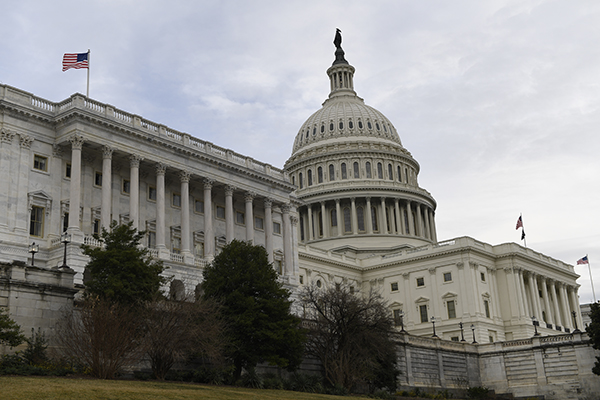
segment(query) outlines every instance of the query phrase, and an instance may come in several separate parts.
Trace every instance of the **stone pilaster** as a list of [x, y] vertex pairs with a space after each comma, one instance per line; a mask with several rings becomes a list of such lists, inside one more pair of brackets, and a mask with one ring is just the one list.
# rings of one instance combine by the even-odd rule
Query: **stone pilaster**
[[130, 196], [129, 200], [130, 202], [129, 213], [130, 221], [133, 221], [133, 227], [139, 230], [140, 229], [139, 206], [140, 201], [139, 184], [139, 170], [140, 162], [143, 158], [138, 155], [132, 153], [129, 157], [130, 165]]
[[111, 222], [112, 206], [112, 157], [114, 149], [109, 146], [103, 146], [102, 182], [101, 203], [101, 227], [108, 230]]
[[82, 148], [85, 140], [81, 135], [76, 134], [69, 139], [72, 146], [71, 171], [70, 191], [69, 212], [68, 231], [74, 240], [74, 236], [82, 236], [79, 224], [79, 213], [81, 197], [81, 172], [82, 170], [81, 155]]
[[189, 183], [191, 176], [189, 172], [183, 170], [179, 172], [181, 197], [181, 253], [184, 258], [184, 262], [192, 264], [193, 260], [191, 249], [190, 213], [190, 208]]
[[246, 240], [250, 242], [250, 243], [254, 243], [254, 227], [253, 204], [253, 199], [255, 198], [256, 194], [252, 192], [246, 192], [244, 197], [245, 201], [246, 226]]
[[226, 242], [229, 243], [234, 240], [234, 223], [233, 200], [233, 194], [235, 190], [235, 187], [230, 185], [225, 185], [225, 209], [226, 231]]
[[205, 232], [204, 239], [205, 257], [210, 260], [214, 259], [215, 249], [215, 239], [213, 229], [213, 218], [212, 213], [213, 209], [212, 200], [212, 187], [214, 180], [205, 177], [204, 182], [204, 219]]
[[264, 204], [265, 226], [264, 225], [265, 239], [265, 247], [268, 255], [268, 259], [271, 264], [274, 260], [273, 255], [273, 232], [272, 209], [272, 203], [273, 203], [271, 199], [266, 198], [263, 202]]

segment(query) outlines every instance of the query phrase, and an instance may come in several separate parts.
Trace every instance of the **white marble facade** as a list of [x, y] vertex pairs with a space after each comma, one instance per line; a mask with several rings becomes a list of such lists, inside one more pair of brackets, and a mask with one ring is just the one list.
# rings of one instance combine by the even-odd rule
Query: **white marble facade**
[[366, 104], [354, 91], [354, 68], [341, 58], [327, 70], [331, 92], [323, 107], [307, 119], [294, 140], [292, 153], [283, 170], [78, 94], [56, 104], [7, 85], [0, 85], [0, 261], [31, 261], [28, 247], [33, 241], [41, 247], [34, 264], [48, 267], [61, 266], [64, 248], [59, 236], [66, 230], [74, 240], [67, 248], [68, 265], [76, 270], [75, 283], [81, 283], [86, 260], [77, 246], [82, 243], [95, 244], [91, 234], [112, 221], [134, 221], [135, 226], [148, 232], [144, 244], [169, 267], [166, 273], [176, 278], [170, 290], [178, 298], [197, 289], [203, 267], [233, 237], [265, 246], [282, 280], [296, 295], [307, 283], [325, 287], [345, 282], [359, 291], [377, 290], [389, 301], [391, 314], [412, 334], [431, 336], [434, 316], [437, 336], [450, 340], [476, 340], [481, 343], [530, 337], [535, 333], [532, 317], [540, 321], [537, 329], [543, 336], [569, 332], [581, 327], [575, 267], [514, 243], [493, 246], [468, 237], [439, 241], [435, 221], [436, 200], [418, 184], [419, 164], [404, 147], [390, 119]]

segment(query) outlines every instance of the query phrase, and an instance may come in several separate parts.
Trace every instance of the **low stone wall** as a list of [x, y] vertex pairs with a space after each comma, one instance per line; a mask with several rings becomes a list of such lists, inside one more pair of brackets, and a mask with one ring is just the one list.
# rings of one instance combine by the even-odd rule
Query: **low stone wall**
[[13, 263], [0, 263], [0, 306], [8, 312], [11, 318], [19, 324], [26, 335], [30, 336], [32, 328], [37, 330], [39, 328], [49, 336], [52, 336], [57, 321], [62, 315], [64, 309], [72, 307], [74, 297], [78, 290], [74, 289], [73, 280], [75, 273], [71, 268], [55, 268], [49, 269], [27, 265], [23, 263], [15, 262]]
[[592, 348], [589, 338], [584, 332], [563, 335], [542, 337], [540, 336], [529, 339], [476, 345], [408, 335], [398, 335], [398, 360], [402, 374], [399, 378], [399, 383], [403, 390], [417, 387], [433, 391], [447, 389], [464, 389], [470, 387], [484, 386], [498, 393], [509, 393], [518, 398], [542, 396], [546, 399], [583, 399], [587, 400], [600, 398], [600, 377], [591, 372], [596, 356], [600, 353]]

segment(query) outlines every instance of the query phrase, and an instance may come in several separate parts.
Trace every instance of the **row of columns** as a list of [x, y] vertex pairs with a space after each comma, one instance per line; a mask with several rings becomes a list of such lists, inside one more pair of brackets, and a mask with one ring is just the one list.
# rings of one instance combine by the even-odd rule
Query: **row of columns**
[[[578, 304], [577, 288], [548, 278], [542, 275], [519, 268], [506, 268], [507, 276], [512, 275], [512, 282], [509, 282], [515, 296], [511, 296], [511, 301], [519, 303], [514, 305], [520, 317], [535, 317], [542, 323], [550, 325], [556, 329], [560, 328], [575, 329], [575, 322], [572, 316], [574, 310], [576, 314], [577, 327], [581, 329], [582, 325], [581, 315]], [[526, 285], [525, 278], [529, 278]], [[540, 299], [540, 290], [542, 295]]]
[[[435, 225], [433, 209], [420, 203], [408, 200], [393, 199], [393, 205], [389, 205], [385, 197], [380, 197], [380, 204], [371, 201], [371, 197], [366, 197], [362, 216], [366, 234], [372, 234], [374, 230], [371, 214], [372, 205], [377, 207], [379, 216], [377, 221], [379, 232], [385, 234], [396, 234], [418, 236], [437, 242], [437, 235]], [[306, 212], [300, 211], [300, 218], [306, 216], [307, 222], [304, 226], [308, 227], [308, 235], [304, 236], [306, 240], [314, 240], [320, 236], [319, 231], [315, 232], [314, 221], [323, 225], [323, 233], [322, 238], [328, 238], [334, 236], [328, 229], [335, 222], [337, 229], [337, 238], [349, 233], [345, 232], [340, 198], [335, 200], [336, 222], [329, 219], [330, 211], [334, 209], [327, 207], [326, 202], [322, 201], [318, 204], [307, 204]], [[350, 201], [351, 223], [351, 233], [355, 235], [359, 233], [358, 228], [358, 219], [356, 197], [351, 197]], [[388, 231], [388, 217], [386, 213], [390, 213], [390, 226]], [[320, 211], [322, 220], [318, 220]]]
[[[156, 177], [156, 247], [160, 254], [168, 251], [166, 247], [166, 237], [165, 214], [166, 200], [165, 177], [167, 166], [158, 162], [155, 167]], [[189, 185], [191, 174], [186, 171], [179, 171], [181, 198], [181, 254], [191, 262], [192, 252], [190, 219]], [[112, 207], [112, 157], [114, 149], [104, 145], [103, 150], [101, 206], [101, 226], [108, 229], [111, 223]], [[81, 174], [82, 170], [81, 157], [82, 147], [85, 141], [81, 135], [75, 135], [69, 139], [72, 147], [70, 194], [70, 210], [78, 210], [80, 206], [81, 192]], [[205, 257], [209, 259], [215, 256], [215, 237], [213, 221], [212, 189], [215, 181], [205, 177], [203, 181], [204, 197], [204, 245]], [[130, 165], [130, 189], [129, 218], [136, 230], [140, 227], [139, 206], [139, 169], [142, 158], [132, 153], [129, 157]], [[286, 273], [291, 273], [293, 268], [292, 221], [290, 217], [291, 205], [282, 203], [283, 224], [284, 258]], [[225, 194], [226, 242], [231, 242], [234, 238], [234, 220], [233, 195], [236, 187], [225, 185]], [[269, 261], [273, 263], [273, 226], [272, 213], [273, 201], [267, 197], [264, 201], [265, 223], [265, 246], [269, 257]], [[246, 240], [254, 242], [254, 221], [253, 204], [256, 194], [251, 192], [245, 192], [245, 208]], [[70, 233], [80, 233], [79, 220], [79, 212], [69, 212], [68, 229]]]

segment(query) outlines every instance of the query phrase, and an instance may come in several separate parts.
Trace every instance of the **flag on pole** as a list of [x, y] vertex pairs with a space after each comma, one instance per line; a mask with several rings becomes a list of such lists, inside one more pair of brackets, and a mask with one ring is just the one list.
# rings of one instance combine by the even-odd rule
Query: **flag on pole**
[[522, 216], [519, 216], [518, 221], [517, 219], [516, 229], [522, 228], [523, 227]]
[[525, 236], [524, 228], [522, 232], [521, 240], [524, 240], [526, 235]]
[[577, 261], [577, 265], [588, 264], [589, 264], [588, 256], [587, 255], [583, 257]]
[[67, 70], [72, 68], [77, 69], [89, 69], [89, 60], [88, 53], [65, 53], [63, 57], [63, 72]]

